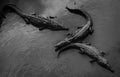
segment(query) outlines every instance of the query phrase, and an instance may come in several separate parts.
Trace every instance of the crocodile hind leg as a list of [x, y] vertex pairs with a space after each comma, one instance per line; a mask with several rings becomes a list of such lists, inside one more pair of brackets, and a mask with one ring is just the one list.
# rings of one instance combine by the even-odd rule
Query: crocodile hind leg
[[93, 34], [94, 30], [91, 26], [89, 29], [91, 36]]
[[101, 52], [101, 56], [105, 57], [104, 56], [107, 54], [105, 52]]
[[82, 48], [78, 49], [80, 50], [79, 53], [83, 55], [85, 54], [85, 50]]
[[30, 24], [29, 20], [26, 18], [23, 19], [25, 20], [26, 24]]

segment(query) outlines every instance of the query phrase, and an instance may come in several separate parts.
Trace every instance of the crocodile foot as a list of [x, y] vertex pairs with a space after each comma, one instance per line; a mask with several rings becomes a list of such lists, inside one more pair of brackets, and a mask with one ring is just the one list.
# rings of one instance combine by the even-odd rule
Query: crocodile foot
[[68, 37], [72, 37], [74, 35], [71, 33], [67, 33], [66, 37], [67, 36]]
[[91, 36], [92, 35], [94, 31], [92, 27], [90, 27], [89, 29], [90, 31]]
[[56, 16], [49, 16], [46, 18], [50, 19], [54, 19], [58, 17]]
[[79, 53], [83, 55], [85, 54], [85, 50], [82, 48], [81, 47]]

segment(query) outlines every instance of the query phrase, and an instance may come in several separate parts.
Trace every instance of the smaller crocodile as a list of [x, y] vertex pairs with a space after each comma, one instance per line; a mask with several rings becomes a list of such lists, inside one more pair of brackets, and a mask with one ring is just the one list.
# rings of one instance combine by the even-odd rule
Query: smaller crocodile
[[65, 8], [70, 12], [75, 14], [82, 15], [87, 21], [87, 22], [84, 26], [80, 27], [78, 27], [78, 28], [74, 33], [68, 34], [71, 36], [69, 37], [68, 37], [58, 43], [55, 47], [56, 48], [55, 51], [59, 51], [58, 50], [66, 45], [68, 45], [68, 44], [80, 41], [84, 40], [88, 35], [93, 33], [94, 30], [92, 29], [93, 23], [91, 16], [84, 10], [82, 9], [71, 9], [68, 7]]
[[103, 54], [104, 52], [99, 50], [95, 47], [92, 46], [88, 44], [80, 43], [73, 43], [64, 47], [59, 50], [58, 56], [59, 58], [60, 53], [64, 52], [66, 50], [75, 48], [76, 49], [80, 50], [79, 53], [85, 55], [89, 56], [89, 57], [93, 59], [89, 62], [91, 63], [96, 62], [101, 66], [110, 71], [113, 73], [114, 73], [114, 70], [112, 70], [107, 60], [108, 59], [105, 59]]
[[40, 17], [37, 17], [33, 15], [28, 15], [22, 12], [16, 5], [12, 4], [9, 4], [5, 5], [3, 9], [5, 10], [9, 10], [16, 13], [20, 16], [25, 20], [26, 24], [31, 24], [38, 28], [39, 28], [39, 30], [49, 29], [53, 31], [57, 31], [64, 30], [68, 31], [69, 29], [64, 27], [56, 22], [53, 21], [49, 19], [45, 18], [41, 16], [42, 17], [38, 16]]

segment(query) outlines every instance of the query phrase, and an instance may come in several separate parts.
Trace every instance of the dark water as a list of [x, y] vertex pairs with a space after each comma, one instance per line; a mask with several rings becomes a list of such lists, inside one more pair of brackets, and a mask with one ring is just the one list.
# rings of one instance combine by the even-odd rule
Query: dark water
[[[109, 60], [110, 64], [115, 71], [114, 75], [110, 72], [99, 66], [95, 63], [96, 64], [90, 64], [89, 61], [92, 60], [85, 56], [79, 55], [76, 50], [69, 50], [61, 54], [60, 58], [56, 59], [57, 53], [54, 52], [54, 45], [60, 41], [61, 40], [65, 38], [65, 34], [69, 32], [58, 31], [60, 32], [53, 32], [48, 30], [40, 31], [36, 28], [31, 25], [26, 25], [24, 21], [18, 16], [12, 13], [7, 15], [7, 18], [3, 24], [4, 27], [1, 29], [2, 31], [0, 35], [0, 77], [119, 77], [120, 75], [120, 39], [120, 25], [119, 27], [120, 21], [119, 23], [120, 17], [120, 1], [118, 0], [78, 0], [78, 7], [79, 7], [84, 4], [83, 8], [92, 16], [94, 22], [94, 26], [93, 27], [95, 31], [94, 33], [85, 40], [85, 42], [89, 42], [91, 43], [99, 49], [104, 51], [107, 53], [106, 58]], [[71, 32], [75, 30], [76, 27], [85, 23], [85, 21], [82, 17], [75, 15], [69, 13], [62, 7], [70, 1], [64, 1], [61, 8], [59, 7], [61, 6], [56, 4], [52, 4], [51, 1], [56, 1], [52, 3], [63, 3], [61, 2], [56, 0], [51, 0], [50, 6], [44, 6], [44, 5], [40, 3], [44, 11], [31, 10], [29, 6], [29, 4], [25, 6], [21, 6], [25, 12], [30, 10], [29, 14], [30, 13], [34, 11], [37, 11], [38, 15], [40, 12], [40, 14], [44, 13], [48, 15], [58, 15], [58, 18], [55, 20], [67, 27], [69, 27]], [[22, 0], [16, 3], [19, 5], [22, 4]], [[50, 10], [45, 10], [49, 7]], [[24, 10], [29, 7], [30, 9]], [[53, 8], [56, 6], [58, 8]], [[49, 1], [47, 0], [49, 4]], [[25, 2], [24, 5], [26, 4]]]

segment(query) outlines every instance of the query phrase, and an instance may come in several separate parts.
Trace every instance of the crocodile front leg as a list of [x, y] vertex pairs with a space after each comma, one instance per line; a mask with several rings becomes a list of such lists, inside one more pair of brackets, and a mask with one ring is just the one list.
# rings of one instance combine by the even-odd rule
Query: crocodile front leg
[[67, 35], [65, 36], [71, 37], [75, 36], [71, 33], [67, 33]]
[[23, 19], [25, 20], [26, 24], [30, 24], [29, 20], [26, 18]]

